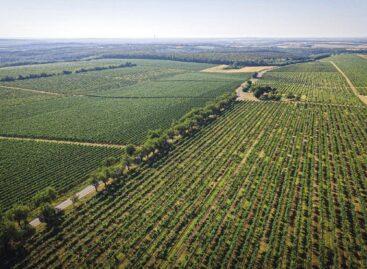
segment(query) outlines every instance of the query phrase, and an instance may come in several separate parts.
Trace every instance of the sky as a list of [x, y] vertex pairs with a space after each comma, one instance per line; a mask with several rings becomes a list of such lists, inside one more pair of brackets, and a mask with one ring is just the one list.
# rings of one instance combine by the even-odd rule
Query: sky
[[0, 38], [154, 38], [207, 38], [256, 37], [367, 37], [367, 0], [195, 0], [50, 0], [0, 0]]

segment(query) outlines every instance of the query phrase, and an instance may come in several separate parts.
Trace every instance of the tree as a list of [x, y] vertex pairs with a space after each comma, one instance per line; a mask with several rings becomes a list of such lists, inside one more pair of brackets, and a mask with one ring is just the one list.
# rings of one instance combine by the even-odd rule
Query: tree
[[148, 135], [148, 139], [150, 138], [152, 139], [157, 138], [161, 135], [162, 131], [163, 130], [158, 129], [156, 130], [149, 130], [147, 137]]
[[8, 211], [8, 216], [9, 220], [12, 220], [17, 222], [20, 228], [21, 227], [25, 227], [27, 223], [27, 219], [30, 211], [29, 207], [24, 205], [16, 205]]
[[38, 192], [33, 198], [33, 202], [36, 207], [40, 206], [40, 205], [45, 203], [49, 203], [56, 199], [57, 195], [57, 194], [56, 190], [52, 187], [48, 187], [42, 191]]
[[94, 187], [97, 193], [98, 191], [99, 181], [97, 177], [94, 175], [93, 174], [89, 180], [89, 183], [94, 186]]
[[75, 207], [76, 204], [79, 200], [79, 196], [76, 194], [74, 194], [71, 198], [72, 203]]
[[52, 205], [48, 204], [44, 204], [41, 208], [39, 217], [40, 221], [46, 223], [49, 228], [58, 226], [60, 223], [62, 219], [63, 214], [62, 210], [55, 208]]
[[136, 149], [136, 147], [134, 145], [130, 144], [126, 146], [125, 150], [127, 155], [131, 156], [135, 153]]
[[10, 250], [11, 246], [11, 243], [19, 239], [19, 232], [16, 226], [13, 222], [6, 220], [4, 220], [0, 222], [0, 252], [1, 254], [6, 253]]

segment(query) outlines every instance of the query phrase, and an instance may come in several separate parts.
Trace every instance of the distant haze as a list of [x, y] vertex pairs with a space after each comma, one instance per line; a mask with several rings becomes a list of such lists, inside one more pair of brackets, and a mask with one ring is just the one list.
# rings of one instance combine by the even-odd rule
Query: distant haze
[[0, 12], [0, 38], [149, 38], [166, 38], [251, 37], [367, 37], [367, 0], [236, 0], [143, 0], [31, 0], [2, 0]]

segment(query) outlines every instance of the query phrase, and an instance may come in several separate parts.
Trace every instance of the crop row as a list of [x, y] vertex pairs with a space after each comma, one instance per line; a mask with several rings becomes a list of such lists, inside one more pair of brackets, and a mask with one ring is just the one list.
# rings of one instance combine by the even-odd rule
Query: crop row
[[119, 183], [119, 187], [99, 194], [82, 207], [66, 215], [57, 235], [51, 232], [39, 233], [26, 245], [30, 252], [26, 259], [18, 264], [18, 268], [78, 267], [83, 264], [93, 268], [108, 264], [126, 266], [134, 268], [145, 266], [168, 268], [175, 266], [192, 268], [201, 266], [218, 267], [225, 264], [229, 267], [245, 268], [250, 267], [330, 267], [366, 267], [367, 247], [366, 218], [367, 188], [365, 180], [367, 151], [363, 145], [367, 137], [366, 131], [362, 128], [367, 112], [365, 108], [336, 107], [326, 105], [246, 102], [234, 106], [210, 126], [177, 145], [171, 153], [152, 167], [147, 167], [129, 180]]
[[339, 56], [334, 56], [330, 58], [324, 60], [331, 60], [335, 62], [340, 69], [346, 74], [353, 84], [357, 89], [361, 95], [367, 95], [367, 59], [361, 57], [357, 55], [337, 55]]
[[61, 193], [68, 191], [73, 187], [85, 180], [87, 174], [97, 168], [100, 164], [102, 160], [110, 156], [116, 156], [121, 154], [121, 150], [108, 148], [79, 146], [73, 145], [42, 143], [38, 142], [20, 141], [0, 140], [0, 203], [4, 211], [16, 203], [29, 203], [29, 199], [37, 192], [49, 186], [51, 186]]
[[[308, 64], [301, 64], [280, 69], [279, 69], [266, 73], [263, 79], [259, 81], [259, 85], [270, 85], [278, 90], [279, 93], [284, 94], [289, 94], [291, 93], [299, 96], [305, 101], [352, 105], [359, 105], [360, 101], [355, 96], [343, 77], [339, 74], [335, 68], [332, 72], [328, 69], [334, 67], [328, 62], [315, 62], [317, 63]], [[316, 71], [312, 72], [310, 69], [312, 67], [316, 70], [320, 69], [322, 70], [326, 68], [327, 71]]]

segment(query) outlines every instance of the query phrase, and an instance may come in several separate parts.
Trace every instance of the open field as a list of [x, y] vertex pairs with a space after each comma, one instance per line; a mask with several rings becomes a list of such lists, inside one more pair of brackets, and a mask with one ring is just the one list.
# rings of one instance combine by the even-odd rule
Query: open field
[[265, 70], [270, 70], [274, 68], [274, 66], [248, 66], [236, 69], [226, 69], [230, 66], [226, 65], [220, 65], [212, 67], [202, 70], [202, 72], [209, 73], [222, 73], [229, 74], [246, 73], [250, 73], [259, 72]]
[[16, 67], [0, 68], [0, 74], [6, 75], [37, 73], [49, 69], [54, 72], [58, 72], [85, 67], [103, 66], [120, 64], [129, 61], [137, 65], [133, 67], [57, 76], [0, 83], [0, 93], [2, 97], [0, 135], [66, 140], [125, 144], [130, 143], [139, 143], [143, 141], [148, 130], [168, 127], [173, 121], [178, 119], [193, 107], [202, 106], [208, 101], [224, 93], [234, 91], [245, 79], [249, 78], [249, 74], [205, 74], [198, 71], [213, 65], [155, 60], [112, 59], [36, 65]]
[[9, 107], [5, 106], [0, 108], [0, 120], [2, 124], [0, 128], [1, 135], [77, 141], [112, 143], [116, 144], [139, 143], [143, 141], [147, 134], [148, 130], [169, 127], [172, 122], [178, 119], [193, 107], [198, 107], [203, 105], [210, 99], [204, 98], [151, 98], [139, 99], [100, 98], [80, 97], [65, 97], [31, 103], [27, 103]]
[[[17, 268], [66, 268], [116, 266], [134, 268], [150, 267], [169, 268], [217, 268], [225, 265], [229, 268], [313, 267], [318, 268], [367, 268], [367, 233], [366, 228], [367, 210], [367, 168], [366, 127], [367, 107], [360, 101], [353, 87], [364, 80], [360, 74], [349, 77], [350, 73], [359, 72], [360, 61], [332, 57], [321, 61], [292, 65], [269, 71], [255, 83], [275, 87], [282, 94], [298, 94], [303, 102], [243, 101], [234, 103], [211, 123], [176, 143], [168, 154], [150, 164], [141, 165], [136, 172], [116, 181], [74, 210], [68, 210], [57, 231], [45, 229], [37, 233], [24, 244], [27, 255], [10, 257], [9, 264]], [[55, 139], [117, 144], [141, 143], [149, 129], [165, 128], [192, 108], [202, 106], [219, 95], [236, 89], [250, 74], [201, 73], [203, 65], [181, 63], [175, 69], [172, 62], [139, 60], [136, 67], [75, 74], [77, 86], [68, 80], [74, 75], [31, 80], [6, 83], [10, 87], [24, 87], [61, 94], [56, 96], [4, 88], [4, 106], [0, 107], [1, 135], [21, 136], [30, 139]], [[3, 177], [3, 205], [7, 207], [16, 201], [23, 201], [36, 191], [50, 185], [64, 192], [83, 182], [87, 173], [94, 169], [104, 156], [121, 155], [121, 149], [29, 141], [14, 140], [0, 140], [5, 162], [0, 163], [6, 173]], [[111, 72], [121, 78], [120, 82], [111, 81]], [[83, 85], [89, 78], [91, 85], [97, 83], [94, 88]], [[99, 78], [108, 84], [98, 84]], [[133, 70], [140, 67], [139, 73]]]
[[339, 55], [331, 57], [324, 60], [330, 60], [334, 62], [348, 77], [357, 89], [359, 94], [367, 96], [367, 60], [362, 58], [357, 55], [351, 55]]
[[[178, 119], [193, 107], [198, 107], [224, 93], [232, 91], [247, 78], [249, 74], [204, 74], [199, 71], [212, 65], [154, 60], [128, 60], [138, 65], [134, 67], [91, 72], [15, 81], [6, 83], [0, 83], [0, 135], [9, 138], [0, 140], [1, 148], [1, 157], [0, 166], [3, 195], [0, 203], [5, 210], [16, 202], [25, 202], [36, 192], [47, 186], [55, 186], [60, 192], [64, 192], [85, 181], [87, 173], [95, 169], [105, 157], [112, 156], [122, 152], [121, 144], [134, 143], [139, 144], [144, 140], [149, 130], [169, 127], [173, 121]], [[16, 67], [0, 68], [0, 76], [13, 76], [54, 72], [59, 73], [63, 71], [121, 64], [127, 61], [114, 59], [32, 65]], [[28, 168], [19, 172], [24, 165]]]
[[37, 192], [49, 186], [55, 187], [57, 191], [64, 193], [85, 180], [87, 174], [97, 168], [105, 158], [112, 156], [116, 156], [122, 153], [122, 149], [62, 144], [56, 144], [40, 142], [11, 140], [0, 139], [0, 204], [3, 209], [8, 209], [12, 204], [17, 203], [29, 202], [33, 195]]
[[321, 102], [334, 104], [355, 105], [361, 105], [360, 100], [355, 95], [345, 79], [331, 63], [326, 61], [324, 62], [317, 62], [293, 65], [267, 72], [262, 79], [258, 81], [259, 85], [270, 85], [278, 89], [281, 94], [295, 94], [301, 97], [301, 100], [312, 102]]
[[366, 131], [362, 128], [367, 112], [366, 108], [344, 108], [326, 105], [273, 103], [261, 102], [243, 102], [236, 105], [212, 125], [181, 144], [154, 168], [147, 168], [112, 192], [98, 195], [87, 203], [80, 211], [68, 213], [57, 237], [44, 233], [37, 234], [27, 245], [31, 253], [16, 267], [21, 268], [66, 266], [75, 268], [82, 264], [97, 267], [107, 263], [132, 267], [151, 266], [167, 267], [178, 266], [196, 267], [200, 264], [213, 268], [222, 264], [241, 268], [254, 266], [269, 267], [276, 264], [286, 267], [308, 266], [366, 267], [367, 236], [365, 231], [366, 209], [366, 164], [367, 152], [364, 146], [367, 136]]
[[365, 54], [360, 54], [358, 55], [364, 59], [367, 59], [367, 55]]

